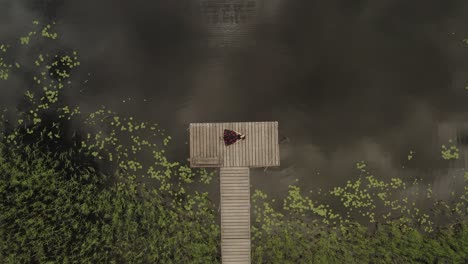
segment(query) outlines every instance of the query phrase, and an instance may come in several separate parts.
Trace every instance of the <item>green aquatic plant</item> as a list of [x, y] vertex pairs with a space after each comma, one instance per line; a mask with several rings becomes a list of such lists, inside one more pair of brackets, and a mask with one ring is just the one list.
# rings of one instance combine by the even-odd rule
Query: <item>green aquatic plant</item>
[[446, 160], [455, 160], [459, 159], [459, 152], [460, 152], [458, 148], [455, 144], [454, 145], [451, 139], [449, 141], [450, 146], [443, 145], [441, 146], [442, 150], [441, 149], [442, 158]]
[[[2, 115], [4, 123], [0, 140], [0, 263], [123, 263], [214, 263], [219, 259], [217, 252], [219, 228], [215, 223], [214, 207], [205, 193], [191, 190], [190, 186], [199, 176], [200, 180], [208, 183], [213, 174], [206, 171], [193, 171], [185, 165], [167, 160], [164, 155], [170, 138], [154, 124], [138, 122], [132, 117], [124, 117], [103, 107], [91, 113], [83, 113], [79, 107], [65, 104], [62, 92], [70, 84], [71, 70], [79, 67], [78, 52], [73, 52], [69, 55], [54, 56], [49, 53], [39, 53], [33, 63], [36, 72], [33, 76], [34, 86], [25, 92], [26, 107], [19, 112], [14, 120], [8, 120]], [[56, 35], [50, 32], [51, 28], [47, 26], [41, 37], [55, 39]], [[148, 161], [144, 158], [148, 152], [153, 159]], [[74, 122], [82, 125], [73, 128]], [[58, 61], [62, 64], [55, 71]]]
[[[214, 171], [194, 170], [183, 163], [169, 160], [165, 155], [171, 139], [158, 124], [142, 121], [135, 117], [122, 115], [103, 106], [88, 112], [83, 112], [78, 105], [70, 105], [64, 100], [63, 89], [70, 89], [74, 72], [80, 68], [78, 52], [50, 51], [46, 46], [33, 56], [31, 86], [24, 94], [24, 103], [18, 113], [1, 111], [0, 134], [0, 263], [220, 263], [220, 230], [214, 205], [206, 193], [193, 188], [196, 183], [213, 183]], [[423, 183], [420, 179], [394, 178], [380, 178], [372, 174], [370, 168], [363, 160], [356, 164], [357, 175], [345, 184], [308, 195], [298, 183], [289, 186], [288, 195], [278, 204], [260, 190], [254, 190], [252, 197], [252, 263], [465, 263], [468, 258], [467, 194], [468, 190], [468, 172], [464, 172], [464, 188], [453, 192], [451, 200], [443, 201], [434, 196], [432, 186]], [[20, 40], [20, 47], [29, 48], [41, 41], [57, 41], [60, 37], [54, 34], [53, 25], [38, 31], [43, 34], [27, 34], [28, 39]], [[8, 65], [7, 80], [18, 71], [27, 70], [19, 59], [0, 65], [0, 71]], [[9, 50], [6, 45], [0, 47], [0, 54], [6, 54]], [[436, 219], [441, 216], [450, 218], [443, 224]], [[420, 200], [432, 203], [425, 207]], [[448, 147], [451, 156], [455, 150]]]

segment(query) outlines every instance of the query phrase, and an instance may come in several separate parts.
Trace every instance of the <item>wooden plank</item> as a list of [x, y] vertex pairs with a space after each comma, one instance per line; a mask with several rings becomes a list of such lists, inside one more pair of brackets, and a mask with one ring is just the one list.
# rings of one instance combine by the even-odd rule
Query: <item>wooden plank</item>
[[268, 163], [270, 163], [269, 167], [270, 166], [274, 166], [275, 162], [276, 164], [275, 151], [275, 145], [274, 141], [275, 125], [276, 123], [274, 122], [270, 129], [269, 134], [268, 143], [266, 144], [269, 144], [269, 148]]
[[265, 135], [264, 138], [264, 161], [266, 165], [266, 167], [269, 167], [271, 163], [271, 158], [268, 150], [270, 146], [269, 145], [271, 141], [270, 142], [269, 133], [270, 127], [266, 125], [266, 123], [263, 124], [265, 130], [264, 135]]
[[221, 220], [222, 223], [232, 223], [229, 225], [237, 226], [244, 225], [247, 230], [248, 228], [249, 230], [249, 226], [244, 224], [244, 223], [249, 221], [250, 217], [244, 217], [238, 216], [240, 217], [223, 217]]
[[[239, 153], [239, 161], [238, 166], [246, 166], [244, 159], [245, 159], [244, 151], [246, 144], [246, 139], [242, 141], [242, 144], [240, 144]], [[242, 134], [246, 135], [245, 124], [246, 123], [239, 123], [239, 128]]]
[[273, 152], [275, 163], [274, 161], [274, 165], [279, 166], [279, 145], [278, 132], [279, 128], [278, 126], [278, 122], [274, 122], [273, 143], [274, 153]]
[[232, 239], [228, 240], [225, 240], [221, 241], [222, 245], [244, 245], [249, 244], [252, 242], [248, 239]]
[[245, 210], [249, 209], [248, 203], [243, 201], [241, 202], [237, 202], [233, 200], [230, 201], [225, 203], [222, 203], [222, 207], [225, 208], [225, 211], [230, 210]]
[[245, 122], [247, 123], [243, 123], [243, 129], [244, 127], [246, 137], [244, 146], [243, 147], [242, 154], [243, 158], [242, 163], [244, 166], [249, 167], [250, 165], [249, 157], [249, 153], [248, 149], [252, 139], [251, 138], [250, 126], [249, 128], [250, 121], [249, 123]]
[[196, 150], [197, 152], [196, 141], [196, 133], [195, 128], [196, 130], [196, 125], [194, 124], [190, 124], [190, 133], [193, 134], [192, 147], [193, 145], [192, 156], [190, 158], [195, 156], [196, 154], [197, 156]]
[[230, 181], [223, 181], [226, 179], [222, 179], [221, 184], [225, 186], [239, 186], [248, 188], [251, 186], [248, 183], [248, 179], [243, 179], [240, 181], [234, 181], [228, 182]]
[[224, 179], [245, 179], [248, 177], [244, 174], [246, 173], [234, 173], [230, 172], [232, 173], [226, 172], [228, 173], [224, 173]]
[[233, 232], [229, 233], [221, 232], [221, 238], [224, 239], [250, 239], [250, 232]]
[[242, 171], [225, 171], [224, 173], [228, 176], [245, 176], [246, 172]]
[[233, 213], [236, 212], [242, 212], [245, 210], [246, 206], [243, 204], [241, 205], [222, 205], [223, 209], [224, 208], [223, 212], [226, 213], [224, 212], [232, 211]]
[[250, 185], [248, 180], [247, 179], [237, 180], [231, 180], [231, 181], [224, 179], [224, 180], [220, 185], [221, 188], [225, 187], [229, 188], [230, 187], [242, 187], [246, 189], [250, 189]]
[[237, 185], [230, 186], [222, 185], [221, 187], [220, 185], [221, 195], [226, 194], [231, 194], [242, 193], [249, 192], [250, 186], [235, 186]]
[[251, 250], [251, 245], [249, 244], [250, 245], [235, 246], [233, 247], [224, 245], [220, 246], [223, 248], [221, 249], [223, 253], [226, 252], [237, 252], [241, 251], [246, 252], [244, 251], [250, 252]]
[[235, 202], [236, 203], [240, 203], [244, 204], [246, 208], [248, 208], [249, 200], [249, 196], [247, 195], [240, 197], [227, 196], [221, 197], [221, 202], [226, 202], [227, 204]]
[[[224, 152], [222, 149], [224, 142], [220, 137], [224, 136], [220, 130], [219, 126], [216, 124], [214, 124], [213, 127], [213, 129], [215, 133], [216, 146], [216, 150], [217, 156], [225, 158], [224, 157]], [[223, 160], [223, 164], [224, 166], [224, 162]]]
[[[229, 208], [225, 208], [225, 210], [221, 210], [222, 213], [237, 213], [250, 212], [249, 208], [245, 206], [240, 206], [236, 208], [231, 206]], [[224, 205], [230, 206], [229, 205], [231, 204], [223, 204], [223, 207], [225, 207]]]
[[206, 140], [207, 148], [207, 156], [211, 157], [214, 156], [213, 149], [213, 145], [215, 144], [212, 144], [213, 140], [211, 130], [211, 126], [214, 125], [209, 123], [207, 124], [206, 125], [207, 142]]
[[250, 239], [250, 237], [245, 235], [241, 236], [237, 235], [223, 235], [225, 236], [221, 236], [225, 239]]
[[[221, 234], [221, 239], [224, 240], [241, 239], [249, 239], [249, 235], [244, 234], [244, 235], [227, 234], [225, 235], [226, 234]], [[223, 245], [222, 247], [221, 245], [221, 251], [222, 249]]]
[[250, 237], [250, 230], [237, 230], [235, 231], [223, 231], [221, 234], [222, 237], [225, 238], [242, 238], [246, 239]]
[[238, 225], [236, 226], [229, 226], [229, 228], [225, 228], [222, 232], [237, 231], [237, 230], [246, 231], [250, 232], [250, 228], [246, 227], [245, 225], [243, 226]]
[[216, 125], [214, 124], [210, 124], [210, 140], [214, 142], [211, 144], [210, 144], [212, 147], [212, 155], [214, 156], [218, 156], [217, 145], [218, 140], [219, 142], [219, 135], [217, 135], [215, 128]]
[[247, 202], [250, 196], [249, 194], [250, 193], [246, 191], [238, 192], [226, 192], [226, 190], [222, 188], [220, 189], [224, 192], [221, 193], [221, 199], [226, 198], [236, 199], [236, 198], [240, 200], [247, 200], [245, 203], [247, 206]]
[[227, 229], [220, 231], [223, 233], [221, 234], [226, 234], [230, 233], [235, 234], [243, 234], [250, 233], [250, 229], [248, 228], [229, 228], [231, 229]]
[[[221, 218], [221, 222], [231, 222], [234, 224], [232, 225], [236, 225], [250, 220], [250, 216], [231, 216], [227, 217], [225, 216]], [[247, 227], [249, 227], [248, 224]], [[236, 222], [237, 221], [239, 222]]]
[[233, 216], [237, 216], [241, 217], [250, 218], [251, 216], [250, 217], [250, 212], [246, 210], [245, 211], [235, 212], [231, 213], [230, 211], [229, 213], [225, 212], [221, 213], [221, 217], [224, 218], [228, 218]]
[[262, 157], [261, 162], [263, 164], [265, 164], [265, 166], [268, 166], [268, 162], [269, 162], [267, 155], [267, 135], [265, 135], [269, 132], [267, 132], [267, 128], [265, 122], [261, 122], [261, 144], [262, 148], [261, 146]]
[[205, 156], [209, 156], [209, 145], [210, 145], [208, 141], [208, 133], [207, 124], [203, 124], [202, 127], [202, 132], [204, 136], [203, 138], [204, 142], [203, 141], [204, 147], [204, 154]]
[[247, 178], [246, 173], [224, 173], [223, 181], [224, 180], [233, 180], [231, 179], [240, 180], [247, 180]]
[[197, 137], [196, 126], [197, 125], [193, 124], [192, 125], [191, 133], [193, 133], [193, 156], [190, 157], [190, 158], [195, 156], [199, 156], [198, 150], [199, 150], [197, 146]]
[[253, 159], [253, 163], [255, 164], [259, 163], [258, 162], [258, 132], [259, 134], [258, 129], [255, 129], [253, 134], [254, 138], [253, 147], [252, 151], [254, 155]]
[[249, 210], [248, 203], [243, 202], [229, 201], [231, 202], [224, 203], [223, 202], [222, 207], [226, 209], [222, 212], [227, 212], [228, 210], [233, 211], [233, 210], [237, 211], [244, 210]]
[[267, 163], [266, 167], [268, 167], [268, 164], [272, 162], [270, 162], [271, 158], [269, 156], [269, 151], [270, 145], [269, 147], [270, 141], [269, 136], [271, 125], [267, 125], [267, 123], [263, 121], [264, 133], [263, 132], [264, 137], [263, 141], [264, 147], [264, 161], [266, 165]]
[[[222, 197], [231, 198], [232, 196], [236, 196], [236, 193], [231, 191], [230, 193], [230, 191], [226, 191], [225, 189], [221, 187], [221, 199]], [[242, 194], [242, 196], [238, 197], [240, 200], [248, 200], [250, 199], [250, 195], [248, 194]]]
[[222, 261], [223, 264], [250, 264], [250, 257], [249, 259], [245, 258], [223, 258]]
[[274, 166], [276, 163], [276, 148], [279, 143], [277, 140], [275, 144], [275, 134], [277, 130], [277, 125], [276, 127], [277, 122], [274, 122], [274, 124], [271, 131], [271, 139], [270, 137], [271, 143], [271, 155], [272, 165], [270, 166]]
[[[226, 230], [230, 230], [234, 228], [245, 228], [246, 230], [250, 230], [250, 227], [249, 226], [244, 224], [243, 222], [238, 222], [240, 223], [232, 223], [228, 226], [225, 227]], [[250, 216], [247, 216], [241, 219], [248, 220], [249, 220]], [[222, 216], [223, 220], [224, 220], [225, 216]]]
[[237, 217], [242, 217], [244, 219], [249, 219], [250, 217], [250, 213], [245, 211], [239, 211], [235, 212], [238, 214], [227, 214], [225, 210], [221, 215], [222, 220], [223, 219], [227, 219]]
[[249, 249], [251, 248], [238, 248], [240, 249], [236, 249], [222, 250], [223, 256], [226, 256], [225, 253], [228, 253], [230, 259], [237, 258], [244, 258], [248, 257], [251, 250]]
[[224, 241], [239, 240], [248, 240], [246, 239], [224, 239], [221, 245], [221, 250], [225, 249], [238, 248], [247, 248], [249, 250], [251, 249], [251, 245], [250, 243], [240, 244], [235, 244], [223, 243]]
[[[237, 218], [239, 219], [222, 219], [221, 222], [223, 225], [240, 224], [246, 224], [244, 225], [248, 226], [249, 220], [249, 218], [244, 218], [246, 219]], [[223, 227], [222, 230], [222, 231], [227, 228], [225, 227]]]
[[250, 233], [245, 232], [245, 233], [242, 234], [238, 233], [229, 233], [227, 234], [221, 233], [221, 238], [224, 239], [250, 239]]
[[242, 190], [246, 191], [250, 189], [250, 185], [246, 182], [245, 183], [233, 182], [235, 183], [226, 184], [222, 184], [221, 187], [224, 190], [229, 190], [230, 192], [234, 192], [238, 190]]
[[250, 244], [240, 245], [229, 245], [223, 244], [222, 247], [222, 251], [236, 249], [244, 249], [249, 251], [251, 250], [251, 246]]
[[223, 209], [224, 208], [223, 212], [232, 211], [234, 212], [235, 211], [247, 210], [248, 208], [248, 204], [244, 203], [224, 203], [226, 204], [222, 204]]
[[232, 253], [239, 252], [243, 252], [250, 251], [250, 248], [245, 247], [231, 248], [226, 247], [222, 249], [222, 252], [234, 252]]
[[[242, 223], [233, 223], [231, 224], [222, 231], [236, 230], [234, 229], [238, 230], [236, 229], [250, 230], [249, 226], [247, 226]], [[251, 217], [247, 217], [242, 220], [247, 220]]]
[[235, 249], [231, 250], [222, 250], [222, 255], [228, 255], [233, 256], [233, 257], [229, 259], [235, 259], [234, 258], [234, 256], [239, 256], [235, 258], [236, 259], [240, 259], [247, 260], [248, 256], [249, 252], [250, 254], [250, 249]]
[[229, 240], [224, 240], [222, 241], [222, 245], [230, 246], [233, 245], [250, 245], [251, 241], [247, 239], [231, 239]]
[[[190, 147], [189, 152], [190, 156], [189, 156], [190, 158], [194, 156], [193, 153], [193, 143], [194, 139], [192, 129], [193, 131], [193, 124], [189, 124], [189, 149]], [[190, 163], [191, 165], [191, 162]]]
[[248, 215], [233, 215], [225, 216], [226, 215], [222, 216], [221, 221], [226, 221], [243, 220], [241, 221], [245, 220], [249, 220], [250, 218], [250, 216]]
[[[250, 257], [250, 249], [246, 249], [248, 250], [235, 250], [223, 251], [222, 249], [223, 262], [228, 259], [233, 261], [234, 260], [240, 261], [241, 260], [248, 260]], [[248, 262], [246, 263], [251, 263], [249, 262]]]
[[245, 193], [250, 193], [250, 186], [246, 185], [247, 186], [233, 186], [221, 185], [221, 189], [222, 189], [224, 194], [228, 194]]
[[229, 217], [234, 214], [239, 214], [244, 216], [244, 215], [250, 218], [250, 211], [248, 210], [243, 209], [241, 210], [234, 211], [232, 210], [221, 212], [221, 217]]
[[[235, 153], [232, 158], [232, 165], [233, 167], [238, 166], [238, 155], [239, 157], [238, 150], [240, 142], [239, 141], [234, 144], [230, 146], [231, 149], [233, 153]], [[234, 131], [239, 132], [238, 125], [238, 123], [234, 123], [232, 126]]]
[[[221, 194], [221, 199], [226, 198], [236, 199], [240, 200], [244, 200], [248, 198], [249, 196], [249, 194], [247, 193], [243, 194]], [[241, 203], [247, 207], [248, 203]]]
[[248, 250], [252, 249], [250, 248], [250, 244], [241, 244], [235, 245], [237, 244], [232, 245], [224, 244], [222, 245], [223, 249], [244, 249], [244, 248]]
[[[231, 148], [228, 147], [230, 146], [225, 146], [226, 159], [225, 167], [226, 165], [226, 167], [230, 167], [232, 166], [231, 161]], [[226, 127], [224, 127], [223, 130], [225, 129], [229, 129]]]
[[[222, 187], [224, 187], [223, 185], [221, 188], [222, 194], [221, 192], [221, 197], [226, 196], [235, 196], [239, 195], [240, 196], [245, 196], [243, 195], [249, 196], [249, 189], [247, 187], [243, 190], [232, 191], [226, 191], [226, 189]], [[248, 190], [245, 190], [246, 189]]]
[[223, 183], [222, 186], [221, 184], [222, 188], [233, 190], [243, 190], [248, 191], [250, 188], [250, 186], [247, 181], [245, 182], [241, 182]]
[[225, 176], [228, 177], [246, 177], [246, 172], [224, 172]]
[[231, 196], [241, 195], [242, 196], [247, 195], [247, 196], [249, 195], [249, 191], [244, 189], [246, 189], [249, 187], [243, 187], [245, 188], [239, 187], [233, 187], [229, 188], [229, 187], [224, 186], [220, 188], [222, 192], [221, 196], [226, 196], [224, 197]]
[[222, 263], [225, 264], [246, 264], [246, 263], [250, 264], [250, 256], [246, 257], [241, 256], [237, 257], [238, 256], [228, 257], [226, 256], [222, 258]]
[[263, 146], [264, 133], [263, 130], [263, 122], [259, 122], [258, 126], [259, 126], [258, 132], [257, 136], [258, 135], [257, 149], [258, 157], [257, 163], [259, 164], [263, 164], [264, 151]]
[[250, 257], [249, 259], [245, 258], [223, 258], [222, 261], [223, 264], [250, 264]]
[[[228, 198], [224, 200], [226, 201], [226, 204], [233, 204], [233, 203], [241, 205], [246, 208], [248, 208], [248, 202], [249, 194], [247, 193], [243, 194], [223, 194], [222, 193], [221, 198], [223, 202], [224, 198]], [[230, 201], [227, 201], [228, 200]]]
[[221, 157], [194, 157], [190, 159], [192, 161], [194, 166], [221, 166], [222, 162], [220, 158]]
[[243, 185], [247, 188], [245, 189], [250, 189], [250, 187], [249, 180], [244, 178], [238, 179], [229, 179], [224, 178], [226, 179], [221, 179], [221, 183], [220, 186], [224, 186], [237, 185], [241, 186]]
[[223, 236], [226, 235], [241, 235], [246, 236], [250, 235], [250, 229], [230, 229], [228, 230], [224, 230], [221, 232]]
[[[244, 192], [228, 193], [224, 192], [226, 193], [221, 194], [221, 197], [227, 197], [243, 199], [248, 200], [249, 196], [249, 193], [248, 192]], [[247, 204], [246, 202], [245, 204]]]
[[220, 185], [221, 188], [225, 187], [228, 188], [242, 188], [242, 190], [246, 191], [250, 191], [250, 185], [247, 179], [243, 180], [234, 180], [230, 182], [222, 182]]

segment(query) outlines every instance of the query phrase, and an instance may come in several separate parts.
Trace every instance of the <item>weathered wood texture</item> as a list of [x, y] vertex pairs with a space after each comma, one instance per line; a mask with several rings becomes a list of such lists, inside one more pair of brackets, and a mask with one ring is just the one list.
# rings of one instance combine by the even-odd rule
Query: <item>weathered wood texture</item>
[[235, 263], [250, 264], [250, 252], [251, 248], [250, 231], [250, 193], [249, 168], [245, 167], [225, 167], [220, 169], [221, 221], [221, 238], [222, 264]]
[[[278, 134], [278, 122], [237, 122], [235, 123], [194, 123], [190, 124], [190, 153], [191, 167], [271, 167], [280, 165]], [[230, 146], [225, 146], [224, 142], [221, 138], [225, 129], [230, 129], [246, 135], [246, 140], [241, 140]], [[208, 165], [196, 161], [209, 158], [221, 160], [219, 165], [212, 163]]]

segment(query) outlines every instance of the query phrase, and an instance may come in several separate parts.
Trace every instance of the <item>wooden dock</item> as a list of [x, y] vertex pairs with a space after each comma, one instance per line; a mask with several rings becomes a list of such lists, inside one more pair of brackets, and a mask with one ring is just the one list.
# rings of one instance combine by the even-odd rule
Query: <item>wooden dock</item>
[[[190, 166], [196, 168], [205, 167], [220, 168], [221, 224], [221, 250], [223, 264], [251, 264], [250, 206], [250, 185], [249, 172], [250, 168], [267, 167], [273, 167], [280, 166], [280, 161], [278, 135], [278, 122], [235, 122], [233, 123], [191, 123], [189, 128], [190, 132]], [[224, 129], [234, 130], [246, 136], [245, 140], [241, 140], [226, 147], [222, 138]]]
[[250, 231], [250, 192], [249, 167], [224, 167], [220, 169], [221, 207], [221, 238], [222, 264], [228, 264], [232, 263], [241, 264], [250, 264], [250, 252], [251, 248]]
[[[236, 122], [234, 123], [194, 123], [190, 124], [190, 147], [191, 167], [248, 167], [252, 168], [259, 167], [272, 167], [280, 165], [280, 160], [278, 140], [278, 122]], [[227, 147], [224, 145], [224, 141], [219, 139], [223, 134], [224, 129], [230, 129], [246, 135], [246, 140], [240, 141]], [[219, 163], [212, 163], [214, 159], [219, 159]]]

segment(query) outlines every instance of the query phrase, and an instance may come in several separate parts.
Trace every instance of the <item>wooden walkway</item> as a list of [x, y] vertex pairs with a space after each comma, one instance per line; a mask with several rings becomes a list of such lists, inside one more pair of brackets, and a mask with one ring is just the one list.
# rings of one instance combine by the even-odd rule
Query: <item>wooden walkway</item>
[[221, 238], [222, 264], [250, 264], [250, 252], [251, 248], [250, 231], [250, 192], [249, 167], [220, 167], [221, 223]]
[[[242, 122], [220, 123], [191, 123], [189, 128], [190, 132], [190, 164], [191, 168], [202, 167], [213, 167], [220, 168], [221, 224], [221, 255], [223, 264], [251, 264], [250, 205], [250, 188], [249, 169], [257, 167], [273, 167], [280, 166], [278, 131], [278, 122]], [[224, 129], [234, 130], [246, 136], [245, 140], [241, 140], [226, 147], [222, 138]]]

